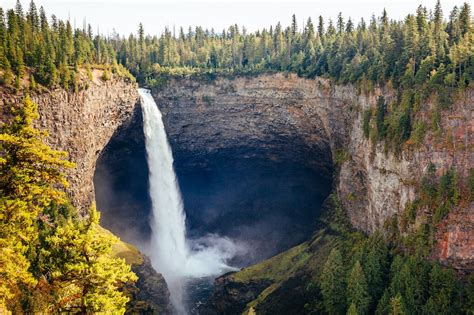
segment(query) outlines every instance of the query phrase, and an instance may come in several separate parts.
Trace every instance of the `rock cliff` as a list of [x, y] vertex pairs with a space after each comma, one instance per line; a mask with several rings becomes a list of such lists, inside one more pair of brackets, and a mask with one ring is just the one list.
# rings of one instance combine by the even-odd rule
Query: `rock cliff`
[[[293, 75], [271, 74], [254, 77], [220, 78], [208, 80], [182, 79], [169, 81], [165, 87], [152, 91], [162, 112], [164, 121], [175, 155], [188, 157], [178, 164], [204, 168], [209, 162], [208, 157], [218, 155], [227, 160], [231, 154], [238, 154], [240, 159], [248, 159], [257, 153], [268, 160], [295, 161], [334, 178], [333, 185], [353, 226], [368, 233], [383, 227], [386, 222], [395, 216], [401, 217], [407, 205], [418, 197], [420, 182], [430, 163], [435, 164], [439, 176], [450, 167], [455, 168], [464, 186], [469, 170], [474, 165], [472, 105], [474, 101], [474, 91], [469, 89], [451, 102], [450, 108], [441, 112], [439, 126], [444, 134], [440, 137], [428, 132], [419, 146], [405, 145], [399, 155], [385, 149], [383, 142], [375, 144], [363, 134], [363, 113], [368, 109], [375, 109], [378, 95], [383, 95], [389, 105], [397, 96], [391, 89], [378, 89], [369, 94], [360, 93], [355, 87], [335, 85], [324, 79], [303, 79]], [[319, 273], [332, 241], [331, 236], [322, 234], [303, 244], [239, 272], [221, 276], [216, 280], [214, 292], [207, 304], [199, 310], [204, 314], [236, 314], [255, 307], [260, 314], [291, 313], [297, 310], [303, 311], [304, 305], [313, 299], [306, 289], [310, 279]], [[431, 257], [464, 273], [472, 272], [474, 268], [474, 206], [472, 202], [456, 208], [438, 225]], [[421, 105], [422, 120], [429, 120], [427, 113], [436, 105], [429, 99]], [[420, 217], [428, 213], [419, 213]]]
[[[353, 225], [363, 231], [370, 232], [382, 227], [386, 221], [395, 215], [401, 215], [407, 204], [416, 198], [416, 188], [429, 163], [433, 163], [440, 174], [451, 166], [455, 167], [460, 177], [465, 179], [474, 162], [472, 132], [474, 128], [472, 117], [472, 105], [474, 101], [474, 91], [468, 89], [459, 99], [453, 100], [451, 108], [442, 112], [440, 125], [453, 144], [435, 142], [432, 135], [428, 133], [420, 148], [405, 148], [399, 156], [385, 150], [382, 143], [374, 144], [363, 136], [362, 117], [365, 108], [375, 108], [377, 97], [382, 94], [390, 105], [395, 96], [392, 90], [377, 90], [369, 95], [361, 93], [351, 86], [335, 85], [324, 79], [303, 79], [293, 75], [269, 74], [254, 77], [218, 78], [209, 81], [187, 79], [171, 80], [162, 88], [152, 92], [162, 112], [165, 124], [175, 155], [189, 157], [183, 162], [193, 165], [206, 164], [206, 156], [220, 152], [225, 159], [227, 152], [236, 153], [231, 148], [246, 148], [239, 151], [239, 158], [245, 159], [254, 154], [260, 154], [270, 159], [290, 160], [307, 165], [323, 173], [331, 173], [333, 163], [337, 163], [339, 167], [335, 175], [336, 189]], [[437, 236], [438, 245], [432, 256], [459, 269], [472, 269], [474, 265], [474, 208], [472, 203], [453, 211], [443, 222]], [[434, 105], [429, 101], [421, 105], [428, 109]]]
[[[40, 118], [37, 122], [38, 128], [48, 131], [49, 135], [47, 141], [53, 148], [68, 152], [70, 161], [76, 163], [76, 167], [68, 171], [68, 180], [70, 184], [68, 191], [71, 200], [81, 213], [86, 213], [94, 198], [93, 178], [96, 161], [101, 151], [106, 145], [117, 128], [129, 119], [138, 101], [138, 95], [136, 84], [121, 78], [115, 78], [105, 82], [99, 79], [94, 80], [90, 83], [88, 88], [75, 93], [68, 92], [62, 89], [48, 90], [41, 93], [32, 93], [31, 98], [38, 106]], [[0, 104], [2, 108], [14, 102], [21, 102], [24, 96], [3, 91], [0, 94]]]
[[[128, 79], [114, 76], [110, 80], [104, 81], [100, 79], [100, 73], [94, 73], [94, 79], [88, 85], [88, 89], [83, 89], [76, 93], [69, 92], [62, 89], [49, 90], [38, 93], [31, 93], [31, 100], [37, 103], [40, 117], [36, 124], [39, 129], [47, 131], [49, 135], [46, 140], [53, 148], [68, 152], [70, 160], [76, 163], [76, 167], [67, 171], [69, 185], [67, 192], [73, 205], [83, 214], [87, 212], [95, 198], [93, 180], [97, 161], [101, 153], [117, 130], [136, 120], [136, 113], [140, 111], [139, 98], [136, 84]], [[132, 246], [120, 241], [113, 249], [118, 252], [117, 256], [125, 258], [139, 278], [136, 284], [127, 289], [133, 299], [127, 306], [130, 312], [145, 311], [149, 313], [166, 314], [170, 313], [169, 293], [163, 277], [152, 268], [149, 259]], [[3, 113], [0, 122], [8, 118], [8, 105], [23, 101], [24, 96], [5, 89], [0, 91], [0, 112]]]

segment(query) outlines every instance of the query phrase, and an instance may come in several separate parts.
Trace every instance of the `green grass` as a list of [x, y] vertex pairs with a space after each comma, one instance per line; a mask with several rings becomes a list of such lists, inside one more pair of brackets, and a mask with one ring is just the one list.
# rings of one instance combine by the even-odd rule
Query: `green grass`
[[297, 273], [303, 272], [308, 274], [313, 278], [319, 277], [320, 271], [325, 261], [331, 250], [337, 243], [337, 237], [328, 234], [323, 230], [315, 234], [312, 240], [301, 244], [275, 256], [250, 267], [245, 268], [238, 272], [229, 276], [234, 281], [242, 283], [247, 283], [253, 281], [265, 280], [273, 282], [260, 293], [258, 297], [252, 301], [248, 303], [246, 309], [243, 313], [244, 314], [251, 308], [255, 308], [258, 304], [262, 302], [285, 282]]
[[[126, 263], [130, 265], [141, 265], [144, 260], [142, 253], [134, 246], [128, 243], [124, 242], [119, 239], [118, 242], [112, 245], [112, 251], [111, 256], [125, 259]], [[100, 232], [109, 235], [113, 235], [113, 233], [106, 229], [101, 226]]]
[[305, 252], [308, 246], [308, 243], [303, 243], [269, 259], [252, 266], [245, 268], [231, 276], [233, 280], [245, 283], [254, 280], [263, 280], [263, 279], [275, 281], [280, 281], [286, 278], [289, 273], [303, 264], [309, 256]]

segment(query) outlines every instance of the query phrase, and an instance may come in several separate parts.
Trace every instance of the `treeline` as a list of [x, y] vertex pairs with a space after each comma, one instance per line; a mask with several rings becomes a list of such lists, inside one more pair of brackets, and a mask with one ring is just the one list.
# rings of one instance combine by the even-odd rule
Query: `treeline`
[[[0, 6], [0, 83], [7, 85], [13, 85], [19, 88], [27, 83], [34, 89], [38, 83], [46, 87], [61, 86], [66, 89], [71, 88], [78, 89], [80, 78], [80, 69], [84, 69], [86, 77], [92, 78], [91, 65], [110, 65], [110, 68], [117, 72], [124, 72], [124, 69], [118, 68], [113, 47], [109, 44], [106, 38], [96, 35], [94, 36], [90, 25], [83, 29], [73, 29], [69, 21], [63, 21], [54, 16], [48, 18], [43, 7], [37, 8], [33, 0], [31, 1], [28, 10], [24, 11], [21, 3], [17, 0], [16, 7], [5, 12]], [[105, 67], [106, 71], [110, 71], [109, 67]]]
[[[307, 314], [389, 314], [393, 315], [416, 314], [471, 314], [474, 309], [474, 275], [470, 274], [460, 277], [453, 269], [444, 267], [437, 262], [429, 259], [433, 243], [429, 244], [429, 233], [434, 231], [428, 227], [434, 222], [422, 219], [415, 225], [413, 221], [402, 223], [388, 220], [387, 224], [396, 223], [391, 227], [386, 227], [383, 232], [377, 231], [368, 236], [353, 230], [346, 213], [337, 197], [333, 195], [329, 199], [331, 203], [330, 211], [323, 216], [325, 232], [335, 236], [334, 247], [325, 259], [325, 263], [313, 278], [306, 290], [309, 297], [305, 310]], [[436, 195], [436, 201], [441, 203], [439, 207], [446, 203], [457, 203], [459, 195], [455, 172], [449, 169], [438, 179], [432, 170], [423, 181], [423, 191], [430, 190], [430, 194]], [[416, 214], [417, 207], [406, 211]], [[407, 220], [404, 213], [399, 221]], [[425, 200], [417, 201], [420, 207]]]
[[279, 23], [275, 26], [252, 33], [247, 32], [245, 28], [234, 25], [219, 33], [199, 27], [185, 31], [181, 28], [177, 33], [168, 29], [160, 36], [146, 36], [141, 24], [137, 36], [131, 35], [127, 39], [116, 36], [110, 39], [117, 54], [118, 61], [123, 64], [144, 82], [153, 83], [153, 76], [179, 67], [196, 68], [210, 72], [224, 70], [235, 72], [256, 73], [268, 71], [293, 71], [302, 76], [328, 76], [342, 83], [364, 82], [364, 85], [385, 84], [390, 83], [393, 87], [420, 85], [427, 83], [454, 86], [467, 86], [474, 78], [474, 36], [470, 5], [466, 2], [459, 8], [455, 6], [445, 21], [439, 0], [433, 12], [420, 5], [415, 14], [410, 14], [402, 21], [390, 20], [386, 10], [377, 19], [374, 15], [368, 23], [363, 19], [356, 24], [350, 18], [346, 21], [340, 13], [335, 23], [330, 20], [326, 22], [321, 15], [316, 23], [310, 19], [300, 28], [294, 15], [290, 26], [285, 28]]
[[66, 159], [66, 153], [51, 149], [44, 141], [46, 134], [33, 128], [33, 121], [39, 117], [36, 106], [27, 96], [23, 103], [10, 104], [13, 118], [0, 127], [0, 313], [26, 314], [49, 313], [74, 313], [89, 314], [98, 312], [123, 313], [128, 299], [119, 289], [136, 278], [125, 261], [111, 256], [112, 245], [118, 240], [105, 233], [99, 225], [99, 214], [93, 207], [89, 212], [87, 218], [80, 218], [76, 210], [69, 202], [63, 188], [67, 186], [66, 178], [63, 172], [74, 165]]
[[[115, 49], [118, 62], [126, 66], [142, 83], [152, 87], [163, 87], [170, 77], [195, 76], [210, 80], [217, 75], [255, 74], [267, 72], [294, 72], [301, 76], [311, 78], [318, 76], [327, 77], [341, 84], [353, 83], [364, 93], [372, 92], [375, 87], [385, 86], [396, 91], [396, 98], [389, 103], [380, 98], [376, 108], [364, 112], [364, 134], [374, 142], [384, 142], [386, 149], [400, 153], [406, 141], [415, 146], [422, 144], [425, 134], [431, 129], [441, 140], [443, 133], [440, 127], [440, 112], [452, 106], [455, 93], [474, 83], [474, 29], [470, 4], [465, 3], [460, 7], [454, 7], [446, 21], [439, 0], [432, 12], [420, 5], [414, 15], [410, 14], [402, 21], [391, 20], [385, 10], [377, 19], [374, 15], [367, 23], [363, 18], [357, 24], [349, 18], [347, 22], [340, 13], [336, 22], [319, 17], [315, 24], [310, 18], [301, 28], [293, 15], [291, 26], [285, 28], [279, 23], [275, 26], [250, 33], [243, 27], [234, 25], [220, 32], [197, 27], [186, 31], [182, 28], [177, 32], [166, 29], [161, 36], [146, 36], [142, 25], [140, 24], [137, 36], [131, 35], [126, 39], [115, 35], [108, 40]], [[431, 122], [424, 121], [419, 114], [424, 101], [434, 95], [436, 107], [429, 115]]]
[[308, 289], [315, 299], [304, 307], [309, 314], [390, 314], [394, 315], [411, 314], [471, 314], [474, 301], [472, 294], [474, 287], [474, 277], [468, 278], [464, 284], [460, 282], [453, 270], [444, 268], [438, 264], [429, 261], [424, 257], [417, 255], [406, 256], [397, 252], [395, 248], [388, 246], [383, 236], [379, 233], [374, 233], [368, 239], [352, 236], [357, 239], [353, 242], [342, 243], [331, 251], [322, 269], [321, 274], [317, 282], [313, 282]]
[[467, 86], [474, 79], [474, 33], [470, 5], [465, 3], [459, 8], [455, 6], [445, 21], [439, 0], [433, 12], [422, 6], [402, 21], [390, 20], [385, 9], [377, 19], [374, 15], [367, 23], [363, 18], [357, 24], [349, 18], [346, 22], [341, 13], [335, 22], [319, 17], [315, 23], [309, 18], [301, 28], [293, 15], [291, 26], [285, 28], [280, 24], [251, 33], [235, 24], [219, 32], [200, 27], [175, 30], [166, 29], [161, 36], [147, 36], [141, 24], [137, 34], [125, 38], [115, 34], [110, 37], [93, 35], [91, 26], [73, 29], [69, 21], [61, 21], [53, 15], [49, 20], [43, 8], [38, 9], [32, 0], [26, 13], [18, 0], [15, 8], [4, 12], [0, 7], [0, 78], [4, 84], [19, 83], [28, 72], [30, 81], [49, 87], [59, 84], [65, 87], [76, 84], [79, 68], [95, 64], [111, 65], [113, 71], [123, 72], [116, 63], [126, 66], [142, 83], [150, 85], [159, 84], [163, 76], [202, 73], [226, 72], [231, 74], [291, 71], [307, 77], [322, 76], [330, 77], [342, 83], [359, 83], [368, 89], [376, 85], [389, 84], [396, 88], [429, 85], [432, 89], [440, 86], [459, 87]]

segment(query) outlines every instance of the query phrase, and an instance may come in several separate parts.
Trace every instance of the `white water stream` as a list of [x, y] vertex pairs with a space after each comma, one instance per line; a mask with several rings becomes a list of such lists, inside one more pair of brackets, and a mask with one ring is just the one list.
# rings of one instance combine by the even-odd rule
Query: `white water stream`
[[139, 89], [141, 100], [146, 147], [149, 172], [149, 192], [152, 204], [152, 215], [150, 225], [152, 229], [152, 235], [149, 252], [153, 266], [156, 270], [162, 273], [168, 285], [173, 305], [177, 314], [187, 314], [187, 308], [184, 304], [186, 279], [218, 275], [233, 269], [227, 265], [227, 261], [235, 255], [237, 247], [231, 240], [213, 235], [208, 235], [198, 240], [190, 241], [186, 239], [185, 214], [179, 186], [173, 166], [173, 157], [164, 126], [161, 113], [150, 92], [145, 89]]

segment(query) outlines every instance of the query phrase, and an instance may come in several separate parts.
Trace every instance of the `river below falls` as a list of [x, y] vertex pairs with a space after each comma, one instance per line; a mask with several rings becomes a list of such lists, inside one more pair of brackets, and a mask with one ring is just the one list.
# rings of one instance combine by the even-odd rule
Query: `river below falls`
[[199, 308], [206, 303], [209, 298], [212, 294], [214, 287], [214, 281], [215, 277], [204, 277], [200, 278], [193, 278], [188, 280], [186, 287], [186, 295], [185, 302], [188, 307], [189, 314], [199, 314]]

